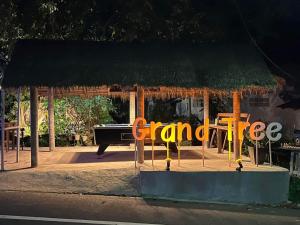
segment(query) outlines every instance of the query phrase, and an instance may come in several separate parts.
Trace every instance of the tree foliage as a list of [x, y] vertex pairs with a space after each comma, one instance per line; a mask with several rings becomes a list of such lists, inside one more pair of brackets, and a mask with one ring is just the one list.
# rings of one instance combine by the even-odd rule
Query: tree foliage
[[226, 39], [239, 39], [243, 36], [247, 36], [240, 17], [238, 7], [255, 39], [259, 42], [264, 43], [264, 39], [282, 37], [282, 29], [292, 36], [300, 36], [295, 26], [288, 29], [285, 24], [280, 31], [278, 28], [283, 21], [287, 21], [294, 26], [297, 21], [293, 22], [299, 13], [299, 7], [296, 1], [289, 0], [285, 1], [270, 0], [266, 1], [254, 0], [229, 0], [223, 1], [213, 0], [113, 0], [26, 0], [0, 0], [0, 51], [8, 60], [14, 43], [16, 39], [25, 38], [76, 40], [117, 41], [130, 42], [134, 41], [163, 40], [173, 41], [180, 40], [187, 40], [197, 42], [213, 42]]
[[[69, 135], [77, 133], [82, 134], [86, 132], [88, 133], [93, 126], [96, 125], [108, 123], [113, 123], [114, 121], [111, 115], [115, 113], [116, 108], [113, 104], [111, 99], [100, 96], [96, 96], [92, 98], [84, 99], [77, 96], [72, 96], [59, 99], [55, 99], [54, 104], [55, 126], [55, 131], [56, 135]], [[30, 135], [30, 100], [29, 91], [26, 89], [22, 91], [21, 102], [20, 125], [25, 128], [25, 135]], [[38, 110], [39, 118], [38, 122], [39, 126], [39, 135], [48, 134], [48, 102], [46, 97], [40, 97]], [[6, 121], [16, 121], [17, 109], [17, 102], [15, 93], [6, 93], [6, 113], [5, 117]]]
[[63, 106], [66, 111], [64, 116], [61, 118], [66, 118], [69, 122], [68, 126], [70, 131], [77, 133], [89, 132], [94, 125], [97, 125], [114, 122], [110, 114], [110, 113], [114, 111], [114, 107], [112, 104], [111, 99], [104, 97], [100, 96], [96, 96], [92, 98], [88, 99], [83, 99], [77, 96], [72, 96], [74, 97], [69, 97], [65, 98]]
[[[76, 96], [71, 96], [60, 99], [55, 99], [54, 104], [55, 126], [55, 131], [56, 135], [63, 135], [80, 134], [89, 133], [91, 129], [94, 125], [109, 123], [113, 122], [113, 120], [109, 113], [114, 112], [114, 107], [110, 99], [101, 96], [97, 96], [92, 98], [86, 99]], [[48, 103], [47, 99], [43, 99], [41, 108], [46, 114], [45, 118], [40, 124], [40, 133], [48, 133], [48, 117], [47, 113]], [[42, 115], [39, 117], [43, 117]]]
[[0, 4], [0, 45], [5, 54], [9, 56], [9, 51], [15, 40], [19, 38], [27, 38], [77, 40], [114, 41], [123, 41], [128, 42], [137, 40], [141, 41], [154, 40], [179, 40], [188, 39], [194, 41], [213, 41], [222, 38], [226, 35], [226, 16], [222, 9], [223, 3], [219, 3], [215, 0], [196, 1], [186, 0], [168, 0], [164, 1], [154, 0], [87, 0], [83, 1], [79, 0], [2, 0]]

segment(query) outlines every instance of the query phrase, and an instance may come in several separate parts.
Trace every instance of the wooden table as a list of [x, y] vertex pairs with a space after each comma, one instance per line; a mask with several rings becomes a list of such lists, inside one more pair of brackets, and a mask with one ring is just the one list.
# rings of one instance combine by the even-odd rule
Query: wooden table
[[[212, 140], [213, 140], [215, 133], [217, 133], [217, 141], [218, 153], [222, 153], [225, 147], [226, 142], [226, 138], [228, 134], [228, 122], [223, 120], [223, 119], [228, 118], [234, 118], [234, 114], [232, 113], [218, 113], [214, 124], [211, 124], [210, 123], [209, 128], [214, 130], [210, 144], [212, 144]], [[240, 121], [247, 122], [249, 121], [250, 115], [249, 113], [240, 113]], [[222, 146], [222, 131], [226, 131], [226, 135]], [[232, 127], [232, 131], [234, 131], [233, 126]]]
[[[104, 153], [105, 149], [111, 144], [126, 144], [135, 143], [135, 140], [132, 134], [132, 125], [128, 124], [102, 124], [104, 125], [94, 127], [93, 132], [94, 130], [94, 142], [98, 145], [99, 145], [97, 153], [98, 154], [100, 155]], [[162, 127], [157, 128], [156, 135], [156, 139], [154, 143], [153, 144], [157, 145], [161, 145], [162, 144], [166, 146], [167, 144], [163, 141], [162, 140], [160, 136], [161, 130], [163, 129], [164, 125], [160, 126]], [[169, 145], [169, 149], [175, 152], [179, 151], [178, 150], [177, 147], [175, 143], [170, 142]], [[144, 139], [144, 144], [152, 144], [150, 137], [146, 136], [145, 141]], [[146, 123], [145, 127], [149, 127], [151, 125], [147, 124]]]
[[[225, 144], [226, 142], [226, 136], [224, 141], [223, 142], [222, 140], [222, 132], [224, 131], [228, 131], [228, 126], [220, 125], [210, 124], [209, 127], [209, 129], [216, 129], [217, 139], [217, 143], [218, 153], [222, 153], [224, 150]], [[212, 135], [212, 141], [214, 137]], [[222, 141], [223, 143], [222, 145]]]

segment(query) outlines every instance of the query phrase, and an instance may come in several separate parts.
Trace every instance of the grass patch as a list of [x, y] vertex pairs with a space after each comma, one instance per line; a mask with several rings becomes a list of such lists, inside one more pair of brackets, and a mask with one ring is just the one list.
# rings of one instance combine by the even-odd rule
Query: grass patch
[[290, 179], [289, 196], [289, 200], [295, 203], [300, 203], [300, 178], [295, 177], [291, 177]]

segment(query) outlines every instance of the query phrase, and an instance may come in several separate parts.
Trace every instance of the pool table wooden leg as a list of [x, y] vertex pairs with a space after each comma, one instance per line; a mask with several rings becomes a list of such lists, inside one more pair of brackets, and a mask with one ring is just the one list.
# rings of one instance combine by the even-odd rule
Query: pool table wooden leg
[[102, 155], [106, 149], [109, 145], [107, 144], [103, 144], [99, 145], [97, 153], [97, 155]]

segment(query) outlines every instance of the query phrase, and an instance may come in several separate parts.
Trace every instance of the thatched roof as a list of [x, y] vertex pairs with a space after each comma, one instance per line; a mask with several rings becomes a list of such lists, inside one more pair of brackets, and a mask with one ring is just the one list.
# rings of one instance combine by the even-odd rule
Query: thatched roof
[[76, 87], [93, 87], [118, 85], [122, 87], [128, 87], [136, 85], [153, 88], [164, 87], [179, 90], [193, 89], [197, 91], [204, 88], [223, 91], [241, 89], [246, 90], [250, 89], [269, 88], [274, 86], [275, 80], [261, 57], [253, 46], [249, 43], [222, 43], [202, 44], [158, 42], [152, 43], [116, 43], [81, 41], [24, 40], [19, 40], [16, 44], [13, 52], [12, 59], [8, 66], [2, 85], [7, 88], [28, 86], [69, 88]]

